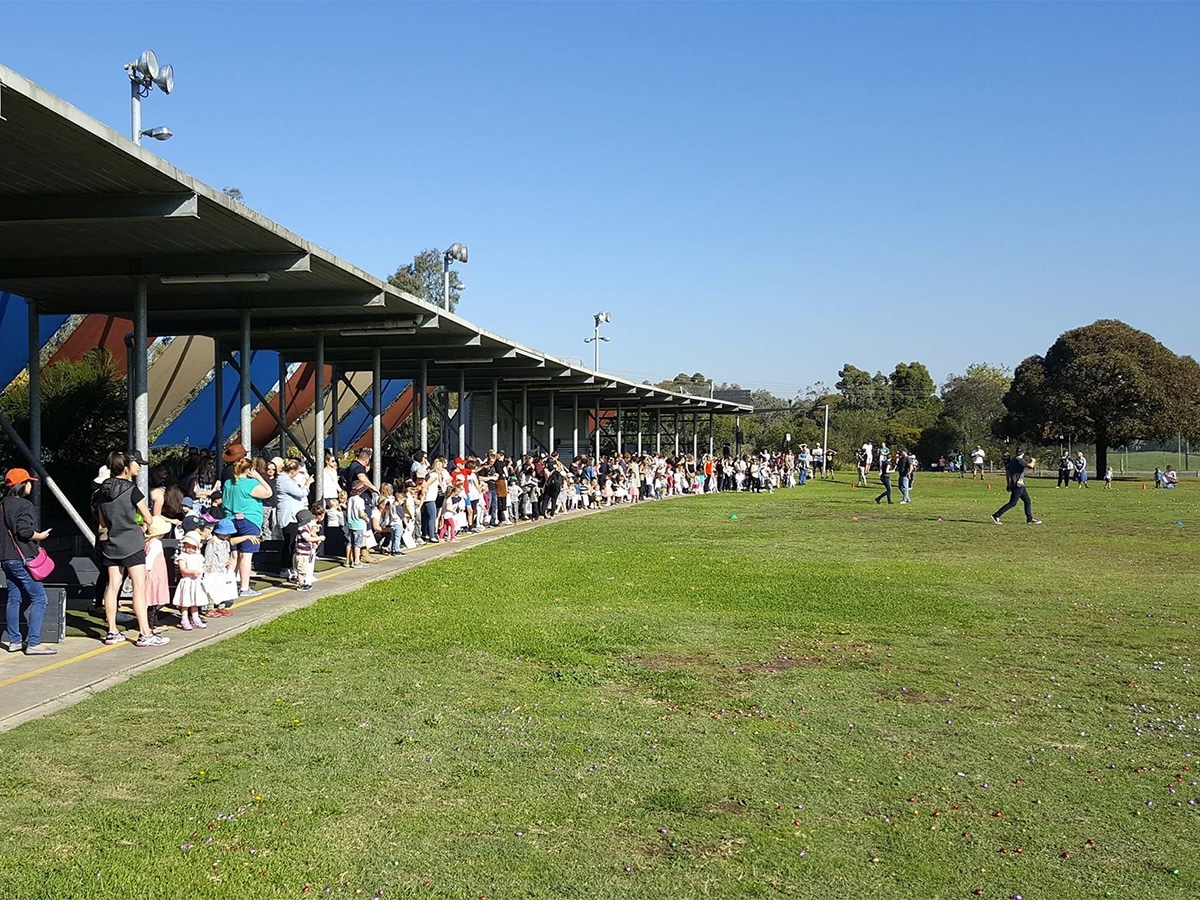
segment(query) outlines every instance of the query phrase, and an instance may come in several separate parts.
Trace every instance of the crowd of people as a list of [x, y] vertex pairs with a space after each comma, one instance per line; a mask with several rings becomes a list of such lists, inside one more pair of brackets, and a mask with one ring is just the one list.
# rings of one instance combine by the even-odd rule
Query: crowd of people
[[[240, 443], [232, 443], [217, 457], [194, 447], [180, 460], [150, 467], [148, 497], [137, 487], [138, 474], [149, 462], [135, 451], [112, 452], [96, 476], [91, 505], [97, 528], [98, 598], [108, 628], [102, 642], [113, 646], [128, 640], [119, 629], [119, 597], [131, 598], [139, 648], [169, 644], [162, 609], [173, 606], [178, 630], [206, 629], [208, 619], [231, 615], [235, 600], [260, 593], [252, 585], [256, 556], [270, 540], [279, 551], [279, 576], [298, 591], [312, 591], [317, 558], [331, 558], [352, 569], [424, 544], [458, 541], [468, 534], [577, 511], [710, 492], [769, 492], [833, 475], [834, 450], [804, 445], [778, 453], [667, 456], [661, 453], [581, 455], [565, 462], [556, 451], [511, 456], [491, 449], [482, 457], [432, 457], [419, 449], [407, 457], [387, 456], [382, 462], [380, 484], [374, 484], [371, 449], [360, 449], [345, 466], [329, 451], [319, 472], [309, 472], [303, 458], [251, 457]], [[35, 477], [22, 468], [6, 473], [0, 558], [9, 585], [5, 649], [36, 655], [54, 653], [39, 638], [47, 598], [40, 582], [30, 577], [27, 564], [50, 531], [40, 531], [28, 496]], [[867, 443], [854, 452], [859, 486], [868, 486], [868, 472], [877, 471], [883, 489], [874, 502], [893, 503], [892, 476], [898, 476], [902, 504], [909, 503], [920, 462], [910, 450]], [[1022, 476], [1035, 464], [1020, 453], [1004, 460], [1012, 498], [992, 519], [1024, 501], [1028, 521], [1034, 522]], [[1086, 461], [1081, 452], [1060, 458], [1059, 484], [1087, 484]], [[1155, 487], [1173, 488], [1179, 476], [1171, 467], [1155, 473]], [[973, 473], [983, 477], [985, 453], [979, 448], [971, 454]], [[20, 609], [28, 605], [28, 638], [20, 637]]]

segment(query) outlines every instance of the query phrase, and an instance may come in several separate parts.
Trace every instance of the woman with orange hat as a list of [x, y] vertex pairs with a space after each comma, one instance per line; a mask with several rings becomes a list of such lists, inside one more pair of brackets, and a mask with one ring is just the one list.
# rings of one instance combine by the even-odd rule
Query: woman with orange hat
[[[24, 562], [37, 554], [36, 544], [49, 536], [50, 530], [37, 531], [36, 510], [28, 498], [35, 478], [26, 469], [14, 468], [6, 472], [5, 483], [8, 492], [1, 503], [4, 525], [3, 533], [0, 537], [0, 560], [8, 586], [6, 621], [6, 640], [8, 652], [23, 652], [27, 655], [53, 655], [57, 650], [42, 643], [41, 632], [47, 604], [47, 595], [41, 582], [32, 578]], [[20, 627], [20, 614], [22, 603], [28, 603], [27, 638], [22, 642]]]

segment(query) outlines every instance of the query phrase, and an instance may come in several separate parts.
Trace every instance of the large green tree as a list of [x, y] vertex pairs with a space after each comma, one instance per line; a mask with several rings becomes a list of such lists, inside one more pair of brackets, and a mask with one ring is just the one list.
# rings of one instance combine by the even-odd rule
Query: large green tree
[[970, 364], [963, 375], [950, 374], [942, 386], [943, 418], [954, 425], [946, 430], [961, 441], [963, 453], [969, 452], [972, 445], [981, 444], [993, 436], [993, 425], [1005, 415], [1004, 397], [1012, 382], [1012, 377], [1007, 370], [984, 363]]
[[1107, 465], [1107, 451], [1110, 446], [1121, 446], [1137, 439], [1161, 439], [1181, 433], [1191, 438], [1200, 434], [1200, 367], [1192, 357], [1176, 355], [1153, 337], [1116, 320], [1103, 320], [1063, 333], [1044, 355], [1030, 357], [1019, 365], [1003, 403], [1009, 412], [1002, 424], [1009, 434], [1042, 440], [1065, 436], [1094, 442], [1097, 448], [1096, 471], [1101, 473]]
[[[393, 286], [436, 306], [441, 306], [444, 292], [444, 278], [443, 255], [440, 250], [429, 248], [415, 254], [412, 263], [398, 268], [387, 280]], [[450, 311], [456, 311], [461, 292], [455, 286], [460, 284], [459, 273], [456, 269], [450, 268]]]
[[887, 377], [879, 372], [874, 375], [847, 362], [838, 373], [839, 379], [835, 386], [842, 396], [844, 407], [848, 409], [880, 411], [885, 412], [889, 409], [891, 401], [891, 388]]

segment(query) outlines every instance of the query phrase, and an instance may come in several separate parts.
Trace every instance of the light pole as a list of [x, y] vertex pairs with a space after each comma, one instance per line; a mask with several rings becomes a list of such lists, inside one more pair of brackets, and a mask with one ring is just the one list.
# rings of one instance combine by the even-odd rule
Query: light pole
[[606, 324], [612, 321], [609, 312], [599, 312], [594, 315], [594, 335], [590, 338], [584, 339], [584, 343], [594, 343], [594, 370], [598, 372], [600, 365], [600, 341], [608, 342], [611, 338], [601, 336], [599, 332], [601, 324]]
[[450, 311], [450, 294], [451, 290], [450, 275], [451, 262], [456, 261], [464, 263], [468, 263], [468, 247], [456, 242], [443, 252], [443, 292], [442, 305], [445, 310]]
[[160, 141], [168, 140], [172, 135], [169, 129], [162, 126], [145, 130], [141, 129], [141, 98], [146, 97], [156, 85], [165, 95], [169, 95], [173, 89], [173, 67], [169, 65], [159, 66], [155, 53], [151, 50], [145, 50], [137, 60], [124, 66], [131, 82], [131, 136], [136, 145], [140, 145], [142, 136], [148, 136]]
[[[609, 312], [599, 312], [594, 315], [594, 337], [584, 339], [584, 343], [594, 343], [594, 371], [598, 373], [600, 366], [600, 341], [608, 342], [610, 338], [601, 336], [599, 332], [601, 324], [606, 324], [612, 321]], [[598, 463], [600, 455], [601, 425], [601, 415], [600, 400], [598, 394], [595, 412], [595, 454]]]

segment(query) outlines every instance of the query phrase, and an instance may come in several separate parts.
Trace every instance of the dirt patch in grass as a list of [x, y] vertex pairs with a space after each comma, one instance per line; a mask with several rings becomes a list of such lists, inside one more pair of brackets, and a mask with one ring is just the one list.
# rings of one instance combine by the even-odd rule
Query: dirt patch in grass
[[727, 679], [732, 676], [772, 676], [795, 670], [860, 663], [869, 660], [875, 651], [873, 645], [857, 643], [819, 643], [809, 648], [795, 648], [781, 645], [757, 658], [734, 660], [711, 653], [697, 652], [683, 654], [661, 653], [632, 657], [629, 663], [653, 672], [685, 671], [692, 674]]

